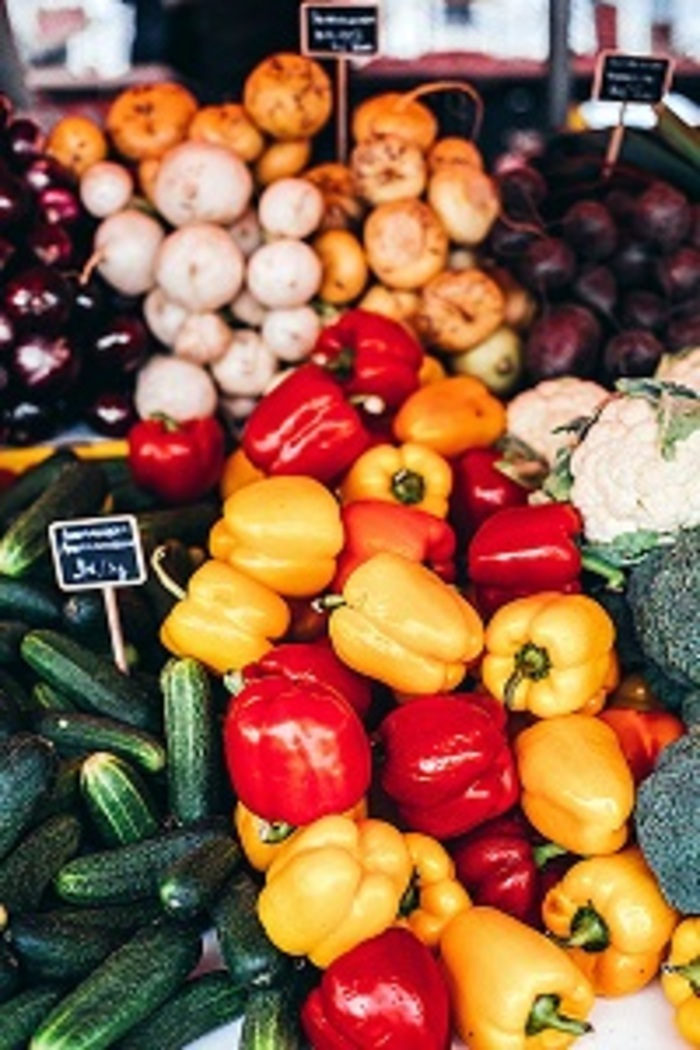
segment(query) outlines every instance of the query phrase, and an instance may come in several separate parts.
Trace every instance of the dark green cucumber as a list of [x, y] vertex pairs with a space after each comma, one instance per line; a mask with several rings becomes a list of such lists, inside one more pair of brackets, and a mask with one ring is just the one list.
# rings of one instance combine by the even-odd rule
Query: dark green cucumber
[[18, 699], [17, 689], [21, 688], [18, 682], [14, 688], [11, 675], [0, 668], [0, 693], [0, 740], [4, 740], [27, 728], [27, 721], [24, 706], [26, 693], [21, 700]]
[[0, 902], [11, 916], [16, 912], [25, 912], [37, 909], [59, 870], [77, 854], [82, 838], [82, 825], [74, 814], [66, 813], [49, 817], [26, 834], [0, 864]]
[[55, 747], [46, 739], [32, 732], [19, 732], [0, 742], [0, 798], [2, 802], [0, 809], [0, 858], [5, 857], [28, 829], [41, 800], [49, 791], [58, 766]]
[[0, 493], [0, 529], [6, 529], [19, 514], [32, 504], [57, 477], [62, 473], [66, 466], [74, 464], [78, 459], [77, 455], [70, 447], [61, 447], [44, 459], [21, 472], [9, 487]]
[[198, 928], [186, 928], [181, 924], [162, 922], [143, 927], [113, 952], [87, 977], [58, 1002], [38, 1027], [29, 1044], [30, 1050], [102, 1050], [113, 1045], [132, 1028], [155, 1010], [181, 987], [198, 962], [201, 954], [201, 937]]
[[[5, 1002], [20, 990], [23, 978], [20, 971], [20, 962], [13, 946], [6, 940], [0, 940], [0, 1004]], [[3, 1038], [0, 1033], [0, 1040]]]
[[109, 751], [137, 765], [148, 773], [156, 773], [164, 769], [166, 764], [166, 751], [164, 743], [153, 734], [113, 718], [74, 711], [46, 710], [32, 720], [34, 730], [53, 743], [60, 754], [80, 754], [94, 750]]
[[82, 710], [111, 717], [139, 728], [152, 730], [157, 727], [161, 714], [153, 694], [140, 677], [122, 672], [107, 654], [98, 653], [64, 633], [49, 628], [32, 630], [22, 639], [21, 658], [38, 676], [60, 690]]
[[99, 514], [108, 493], [106, 476], [95, 461], [77, 459], [64, 467], [29, 505], [17, 515], [0, 538], [0, 573], [16, 578], [27, 573], [49, 554], [49, 525], [55, 520]]
[[247, 990], [233, 982], [230, 976], [222, 969], [199, 974], [186, 981], [181, 988], [143, 1021], [130, 1030], [124, 1038], [117, 1043], [117, 1050], [144, 1050], [148, 1048], [161, 1048], [169, 1050], [180, 1050], [213, 1030], [236, 1020], [243, 1015], [247, 998]]
[[285, 988], [252, 988], [248, 998], [237, 1050], [300, 1050], [303, 1044], [297, 999]]
[[10, 670], [0, 667], [0, 693], [7, 694], [11, 703], [24, 714], [28, 715], [32, 709], [28, 686], [23, 679], [24, 666]]
[[60, 898], [69, 903], [88, 905], [112, 905], [158, 897], [160, 882], [167, 868], [178, 858], [210, 838], [221, 833], [221, 825], [211, 824], [207, 826], [164, 830], [146, 840], [75, 857], [59, 870], [54, 881], [54, 887]]
[[220, 507], [215, 501], [203, 501], [174, 508], [161, 508], [139, 512], [135, 515], [144, 549], [148, 553], [167, 540], [176, 539], [188, 546], [192, 545], [206, 547], [210, 530], [214, 523], [219, 517], [221, 512]]
[[168, 801], [171, 819], [183, 824], [196, 822], [211, 815], [216, 807], [219, 734], [210, 679], [207, 671], [198, 660], [188, 657], [170, 659], [166, 664], [160, 678], [163, 701], [163, 725], [168, 758], [167, 767]]
[[47, 983], [24, 989], [0, 1005], [0, 1050], [25, 1050], [35, 1030], [61, 998], [64, 993], [60, 986]]
[[0, 619], [22, 620], [36, 627], [58, 627], [62, 622], [63, 597], [58, 588], [44, 581], [0, 575]]
[[74, 703], [59, 689], [45, 681], [39, 680], [33, 684], [30, 699], [32, 707], [32, 724], [36, 725], [38, 720], [47, 712], [56, 713], [75, 713], [77, 709]]
[[12, 667], [20, 661], [20, 652], [22, 640], [31, 628], [27, 621], [14, 620], [0, 620], [0, 666]]
[[70, 923], [77, 927], [105, 929], [127, 933], [134, 932], [137, 928], [163, 917], [162, 907], [156, 898], [146, 901], [137, 901], [124, 904], [101, 906], [75, 906], [61, 903], [49, 909], [41, 909], [41, 917], [46, 919], [55, 918], [61, 922]]
[[77, 815], [81, 813], [82, 802], [79, 781], [82, 758], [59, 758], [58, 768], [49, 791], [40, 800], [35, 817], [35, 822], [44, 821], [47, 817], [62, 813], [73, 813]]
[[40, 983], [46, 981], [76, 983], [85, 977], [129, 936], [128, 931], [102, 926], [92, 926], [72, 920], [55, 911], [48, 914], [41, 913], [20, 915], [12, 917], [4, 935], [7, 942], [14, 951], [26, 980], [31, 983]]
[[228, 880], [241, 863], [242, 853], [240, 846], [233, 836], [223, 834], [206, 841], [177, 859], [166, 869], [159, 885], [159, 895], [166, 912], [174, 917], [191, 918], [204, 912], [212, 905]]
[[260, 890], [259, 884], [247, 870], [241, 869], [233, 874], [216, 900], [211, 913], [221, 955], [229, 973], [235, 982], [247, 986], [267, 987], [282, 983], [294, 969], [295, 960], [278, 948], [270, 939], [258, 916], [257, 901]]
[[140, 841], [154, 835], [160, 830], [161, 822], [157, 807], [150, 790], [135, 767], [116, 754], [106, 751], [94, 751], [82, 762], [80, 776], [81, 791], [91, 820], [103, 844], [117, 846]]

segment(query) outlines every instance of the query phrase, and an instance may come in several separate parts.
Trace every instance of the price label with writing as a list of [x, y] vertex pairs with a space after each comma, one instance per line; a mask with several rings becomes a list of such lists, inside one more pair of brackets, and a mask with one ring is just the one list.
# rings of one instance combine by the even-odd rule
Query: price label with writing
[[300, 7], [301, 27], [301, 51], [308, 55], [323, 57], [369, 57], [379, 52], [379, 5], [368, 3], [352, 5], [329, 3], [302, 3]]
[[65, 590], [80, 590], [138, 585], [144, 582], [146, 574], [138, 525], [133, 515], [114, 515], [95, 518], [54, 521], [49, 528], [49, 536], [56, 575], [61, 588]]
[[668, 57], [633, 55], [619, 52], [605, 51], [599, 56], [593, 88], [593, 97], [598, 100], [621, 103], [640, 103], [657, 104], [669, 90], [672, 73], [672, 63]]

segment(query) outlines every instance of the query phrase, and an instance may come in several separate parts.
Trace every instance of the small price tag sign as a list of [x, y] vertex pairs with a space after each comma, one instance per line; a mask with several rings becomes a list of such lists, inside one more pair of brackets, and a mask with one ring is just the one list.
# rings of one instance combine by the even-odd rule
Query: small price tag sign
[[79, 591], [91, 589], [102, 589], [115, 661], [123, 672], [128, 669], [116, 597], [116, 587], [142, 584], [147, 577], [138, 525], [133, 515], [113, 515], [92, 518], [55, 521], [49, 527], [49, 538], [54, 567], [59, 586], [66, 591]]
[[673, 70], [672, 63], [669, 57], [651, 55], [647, 56], [635, 55], [612, 51], [603, 51], [599, 57], [594, 82], [593, 97], [601, 101], [656, 104], [669, 91]]
[[349, 4], [321, 3], [302, 3], [300, 7], [301, 25], [301, 49], [304, 54], [320, 57], [367, 57], [377, 54], [379, 50], [379, 5], [375, 3]]

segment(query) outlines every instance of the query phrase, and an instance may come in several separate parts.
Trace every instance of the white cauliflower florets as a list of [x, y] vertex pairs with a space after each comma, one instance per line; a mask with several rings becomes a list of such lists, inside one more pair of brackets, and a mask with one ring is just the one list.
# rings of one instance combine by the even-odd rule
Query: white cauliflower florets
[[514, 396], [507, 405], [507, 434], [523, 443], [544, 459], [549, 465], [553, 465], [559, 450], [572, 447], [576, 439], [575, 433], [557, 429], [583, 417], [589, 417], [610, 393], [601, 384], [573, 376], [563, 376], [542, 381]]
[[700, 392], [700, 346], [673, 353], [667, 353], [662, 356], [656, 369], [655, 378], [682, 384]]
[[609, 399], [571, 453], [569, 465], [572, 481], [569, 497], [582, 515], [586, 538], [593, 543], [609, 543], [626, 534], [646, 531], [667, 536], [681, 529], [700, 525], [700, 399], [694, 404], [689, 402], [683, 434], [664, 455], [664, 443], [659, 414], [659, 406], [646, 397], [623, 394]]

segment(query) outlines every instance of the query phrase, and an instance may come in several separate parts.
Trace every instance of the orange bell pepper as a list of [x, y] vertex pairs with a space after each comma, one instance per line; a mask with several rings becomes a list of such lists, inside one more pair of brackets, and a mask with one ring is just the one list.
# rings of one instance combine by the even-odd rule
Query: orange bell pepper
[[219, 493], [222, 500], [226, 499], [236, 491], [253, 481], [259, 480], [265, 477], [265, 472], [257, 467], [250, 461], [242, 447], [239, 447], [229, 454], [225, 460], [219, 484]]
[[341, 502], [347, 504], [361, 500], [374, 499], [416, 508], [444, 519], [447, 514], [453, 480], [452, 469], [447, 460], [429, 447], [412, 442], [408, 442], [398, 446], [387, 443], [374, 445], [359, 456], [343, 478], [339, 490]]
[[465, 375], [450, 375], [421, 386], [404, 400], [394, 417], [392, 427], [395, 438], [400, 442], [415, 442], [427, 446], [446, 458], [451, 459], [474, 447], [490, 447], [502, 436], [506, 428], [506, 410], [504, 405], [478, 378]]

